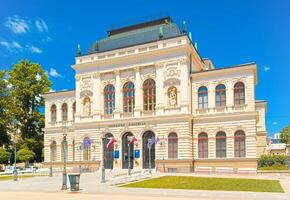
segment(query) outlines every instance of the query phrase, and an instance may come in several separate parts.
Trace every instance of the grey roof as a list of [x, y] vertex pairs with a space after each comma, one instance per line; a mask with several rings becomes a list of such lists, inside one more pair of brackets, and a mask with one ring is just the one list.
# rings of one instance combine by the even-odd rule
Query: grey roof
[[125, 31], [116, 34], [110, 35], [106, 38], [100, 40], [96, 42], [90, 47], [88, 52], [89, 54], [98, 52], [102, 52], [117, 49], [151, 42], [160, 40], [159, 35], [160, 28], [162, 25], [163, 31], [163, 35], [162, 39], [165, 39], [175, 37], [176, 37], [184, 34], [180, 32], [180, 31], [177, 25], [171, 21], [167, 21], [161, 24], [140, 27], [136, 29]]

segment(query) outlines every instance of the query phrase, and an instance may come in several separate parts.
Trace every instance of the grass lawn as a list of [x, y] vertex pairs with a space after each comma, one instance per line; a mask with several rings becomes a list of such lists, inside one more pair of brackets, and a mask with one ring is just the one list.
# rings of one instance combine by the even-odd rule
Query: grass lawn
[[271, 180], [251, 179], [229, 178], [216, 178], [200, 177], [178, 176], [163, 176], [165, 177], [156, 178], [148, 180], [123, 185], [120, 187], [141, 188], [148, 188], [171, 189], [185, 189], [208, 190], [212, 190], [233, 191], [241, 191], [264, 192], [284, 192], [278, 180]]
[[[4, 176], [0, 176], [0, 181], [7, 180], [12, 180], [13, 178], [13, 176], [11, 175], [2, 175]], [[26, 175], [28, 174], [24, 175], [20, 174], [22, 175], [18, 175], [18, 178], [22, 178], [20, 179], [25, 178], [31, 178], [36, 176], [34, 175]]]

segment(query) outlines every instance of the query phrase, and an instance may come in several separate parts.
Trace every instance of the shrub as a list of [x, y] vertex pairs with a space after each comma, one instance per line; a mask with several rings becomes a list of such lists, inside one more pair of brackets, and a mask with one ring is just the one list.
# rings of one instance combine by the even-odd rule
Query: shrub
[[258, 160], [258, 168], [260, 169], [264, 168], [264, 169], [273, 167], [278, 169], [279, 168], [283, 168], [283, 170], [285, 165], [286, 167], [286, 156], [284, 155], [261, 155], [259, 159]]
[[0, 164], [7, 164], [8, 163], [10, 159], [11, 153], [7, 151], [3, 148], [0, 148]]

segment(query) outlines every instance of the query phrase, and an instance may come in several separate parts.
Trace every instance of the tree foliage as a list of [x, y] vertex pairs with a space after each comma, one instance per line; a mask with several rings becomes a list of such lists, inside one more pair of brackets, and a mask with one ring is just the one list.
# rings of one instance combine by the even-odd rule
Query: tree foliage
[[290, 126], [286, 126], [288, 127], [283, 128], [280, 135], [280, 139], [282, 143], [290, 144]]
[[5, 77], [6, 73], [4, 71], [0, 71], [0, 146], [4, 146], [3, 145], [7, 147], [9, 144], [10, 139], [8, 133], [9, 116], [8, 116], [7, 112], [9, 104], [8, 103], [8, 99], [7, 80], [6, 82]]
[[25, 148], [23, 148], [17, 151], [16, 155], [17, 159], [18, 160], [22, 162], [26, 162], [26, 163], [30, 161], [34, 161], [33, 160], [35, 157], [35, 153], [27, 148], [26, 146]]
[[7, 149], [1, 148], [0, 149], [0, 164], [8, 164], [9, 161], [11, 156], [11, 153], [6, 150]]
[[9, 72], [8, 82], [10, 86], [9, 92], [9, 96], [11, 104], [11, 109], [9, 109], [9, 115], [13, 116], [13, 120], [16, 120], [18, 123], [18, 129], [20, 132], [22, 140], [22, 146], [25, 146], [28, 150], [32, 150], [34, 154], [35, 152], [36, 161], [41, 161], [42, 157], [43, 141], [43, 137], [42, 128], [44, 128], [44, 117], [42, 113], [41, 114], [41, 109], [44, 105], [44, 101], [43, 94], [49, 91], [51, 83], [48, 78], [44, 71], [40, 65], [36, 63], [32, 63], [27, 60], [23, 60], [16, 63], [13, 67]]

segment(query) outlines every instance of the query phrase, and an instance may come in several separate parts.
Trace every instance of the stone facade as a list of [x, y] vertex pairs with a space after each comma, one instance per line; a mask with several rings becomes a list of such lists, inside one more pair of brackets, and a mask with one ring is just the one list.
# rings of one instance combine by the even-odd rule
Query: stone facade
[[[81, 163], [83, 167], [90, 169], [98, 169], [102, 161], [102, 143], [110, 138], [102, 139], [109, 133], [116, 141], [110, 151], [106, 149], [106, 162], [112, 162], [112, 167], [118, 169], [127, 168], [126, 164], [129, 152], [126, 148], [124, 135], [131, 133], [136, 139], [133, 146], [132, 164], [134, 169], [148, 168], [148, 151], [146, 134], [153, 134], [158, 139], [151, 152], [151, 166], [160, 171], [182, 172], [227, 170], [235, 172], [250, 169], [256, 169], [256, 161], [258, 156], [263, 153], [266, 146], [266, 130], [265, 123], [266, 101], [255, 101], [255, 86], [257, 82], [257, 67], [255, 63], [245, 64], [231, 67], [215, 69], [210, 59], [202, 59], [187, 34], [182, 34], [175, 37], [167, 38], [112, 50], [77, 56], [75, 64], [71, 67], [75, 70], [76, 89], [72, 91], [55, 92], [45, 94], [45, 125], [44, 146], [45, 164], [53, 163], [54, 167], [61, 167], [63, 155], [62, 150], [63, 133], [67, 133], [68, 149], [68, 166], [75, 167]], [[222, 131], [226, 134], [225, 143], [225, 156], [217, 157], [217, 152], [222, 152], [217, 150], [217, 133]], [[234, 85], [239, 82], [243, 83], [244, 87], [242, 101], [237, 106]], [[206, 102], [200, 102], [199, 89], [203, 86], [207, 88]], [[235, 134], [238, 130], [244, 133], [244, 143], [235, 143], [236, 139]], [[154, 86], [151, 95], [147, 95], [146, 80], [153, 80]], [[216, 96], [217, 88], [222, 83], [225, 87], [225, 95]], [[199, 133], [206, 133], [207, 138], [205, 143], [199, 145]], [[87, 137], [92, 141], [88, 147], [82, 146]], [[236, 149], [235, 144], [244, 145], [240, 149]], [[133, 88], [127, 87], [129, 82]], [[107, 91], [109, 84], [111, 89]], [[139, 151], [140, 156], [135, 155]], [[222, 102], [221, 106], [216, 106]]]

